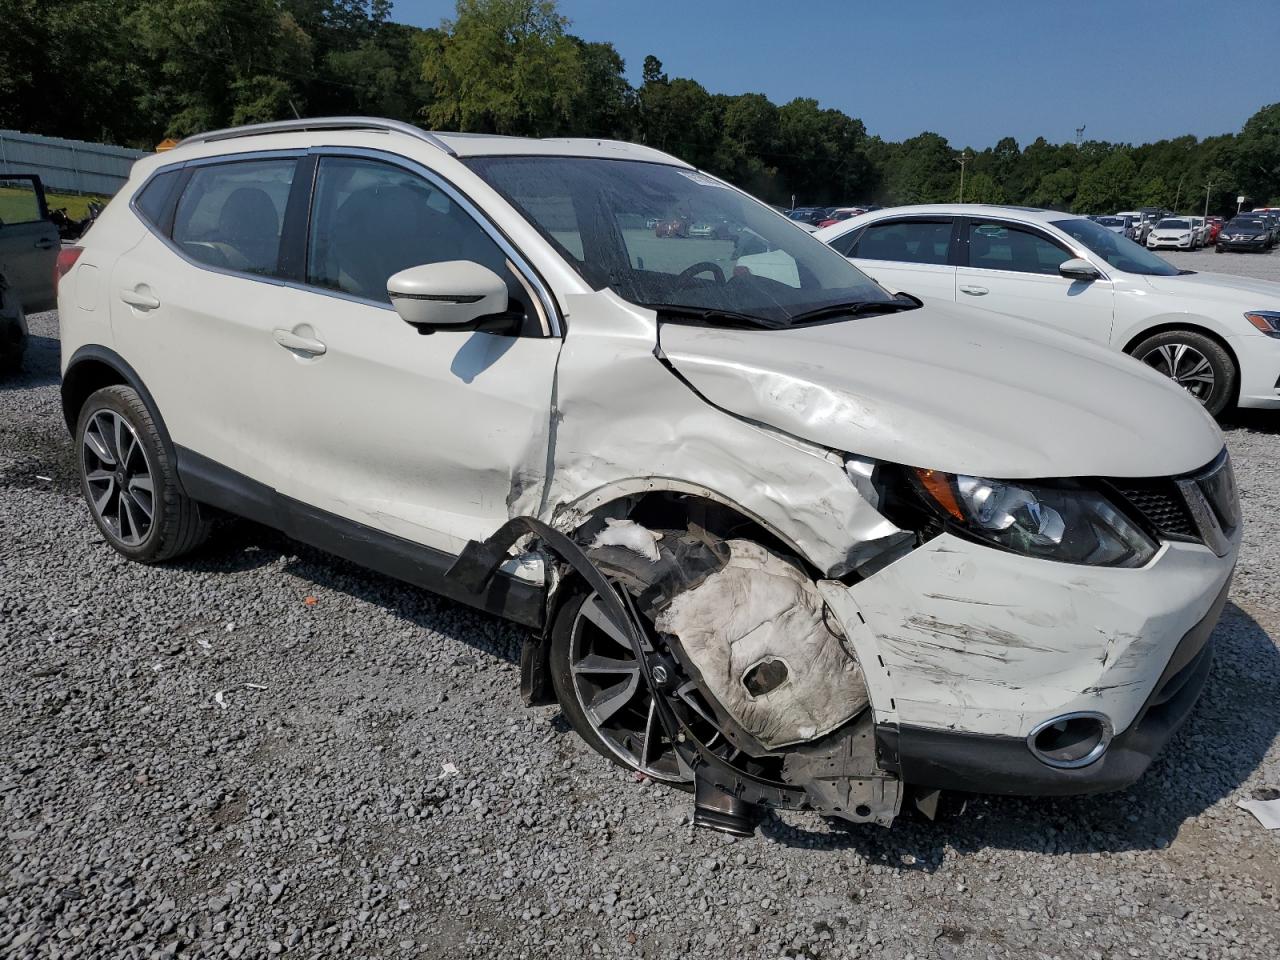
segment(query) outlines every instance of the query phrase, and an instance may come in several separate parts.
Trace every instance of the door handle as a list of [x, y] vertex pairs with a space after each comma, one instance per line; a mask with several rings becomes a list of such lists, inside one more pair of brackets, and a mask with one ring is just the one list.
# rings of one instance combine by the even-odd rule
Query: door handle
[[327, 346], [322, 342], [311, 337], [302, 336], [284, 328], [276, 328], [273, 332], [274, 339], [281, 346], [293, 351], [314, 356], [324, 355], [327, 351]]
[[981, 296], [985, 295], [990, 291], [985, 287], [973, 285], [961, 285], [959, 288], [962, 293], [974, 296]]
[[150, 293], [148, 288], [143, 286], [133, 289], [125, 289], [120, 291], [120, 299], [127, 304], [141, 310], [150, 310], [158, 308], [160, 304], [160, 300]]
[[36, 241], [34, 245], [36, 249], [46, 250], [51, 249], [61, 244], [51, 239], [46, 237]]

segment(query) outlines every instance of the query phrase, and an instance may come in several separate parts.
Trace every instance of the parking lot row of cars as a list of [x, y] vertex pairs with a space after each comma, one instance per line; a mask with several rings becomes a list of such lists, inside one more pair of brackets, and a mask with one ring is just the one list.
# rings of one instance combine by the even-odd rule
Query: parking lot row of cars
[[1219, 216], [1174, 215], [1164, 211], [1128, 211], [1090, 218], [1110, 231], [1145, 245], [1149, 249], [1172, 249], [1193, 250], [1214, 245], [1217, 252], [1252, 250], [1267, 251], [1275, 247], [1280, 240], [1280, 208], [1258, 208], [1251, 212], [1242, 212], [1229, 219]]

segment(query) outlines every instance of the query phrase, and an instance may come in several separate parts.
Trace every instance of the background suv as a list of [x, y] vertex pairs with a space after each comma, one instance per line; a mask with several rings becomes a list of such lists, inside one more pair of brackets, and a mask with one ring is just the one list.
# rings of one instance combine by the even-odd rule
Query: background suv
[[[1132, 783], [1191, 709], [1210, 666], [1208, 638], [1225, 600], [1241, 532], [1231, 466], [1215, 423], [1168, 380], [1111, 352], [1004, 318], [892, 294], [793, 223], [722, 181], [647, 147], [618, 143], [433, 134], [389, 121], [334, 118], [216, 131], [143, 161], [68, 262], [60, 286], [64, 408], [93, 521], [116, 551], [142, 562], [163, 562], [199, 545], [215, 508], [257, 519], [303, 541], [529, 626], [520, 683], [528, 703], [553, 703], [598, 752], [652, 780], [693, 787], [697, 823], [738, 834], [751, 830], [762, 806], [805, 806], [856, 822], [891, 823], [913, 785], [1030, 794], [1084, 793]], [[711, 237], [656, 236], [652, 222], [723, 224]], [[1007, 246], [1007, 223], [975, 225], [992, 252]]]
[[[1182, 270], [1083, 216], [1025, 208], [978, 205], [937, 205], [896, 208], [866, 215], [816, 234], [886, 286], [928, 299], [969, 303], [982, 309], [1017, 316], [1132, 355], [1180, 384], [1216, 415], [1232, 405], [1280, 409], [1280, 285], [1266, 281]], [[1155, 230], [1152, 239], [1172, 228], [1188, 247], [1195, 233], [1189, 221], [1167, 221], [1184, 225]], [[1150, 424], [1154, 437], [1161, 425]]]

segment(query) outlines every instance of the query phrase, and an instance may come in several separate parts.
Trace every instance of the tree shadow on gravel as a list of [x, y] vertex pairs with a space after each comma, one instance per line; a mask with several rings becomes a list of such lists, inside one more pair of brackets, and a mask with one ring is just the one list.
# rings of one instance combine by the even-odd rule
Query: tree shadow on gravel
[[1222, 418], [1221, 425], [1224, 430], [1241, 429], [1251, 433], [1271, 435], [1280, 434], [1280, 411], [1248, 409], [1238, 409]]
[[527, 631], [498, 617], [368, 569], [292, 539], [272, 529], [247, 520], [231, 518], [219, 523], [209, 542], [196, 553], [173, 564], [176, 568], [203, 573], [243, 572], [263, 568], [286, 558], [284, 571], [321, 589], [335, 591], [380, 607], [404, 621], [466, 643], [481, 652], [514, 663], [519, 663], [520, 646]]
[[50, 337], [31, 335], [28, 339], [26, 350], [21, 369], [16, 375], [0, 377], [0, 391], [30, 389], [57, 384], [60, 380], [60, 343], [58, 339]]
[[1186, 821], [1196, 817], [1243, 785], [1260, 765], [1280, 729], [1280, 652], [1275, 641], [1251, 616], [1234, 604], [1228, 604], [1213, 637], [1216, 657], [1204, 691], [1191, 716], [1138, 783], [1119, 793], [1073, 798], [1026, 798], [951, 795], [950, 802], [965, 809], [931, 822], [906, 810], [890, 830], [832, 821], [828, 830], [800, 830], [786, 823], [787, 815], [769, 817], [761, 831], [781, 844], [823, 851], [857, 850], [869, 860], [905, 870], [936, 870], [948, 848], [966, 854], [991, 848], [1061, 855], [1152, 850], [1168, 847]]

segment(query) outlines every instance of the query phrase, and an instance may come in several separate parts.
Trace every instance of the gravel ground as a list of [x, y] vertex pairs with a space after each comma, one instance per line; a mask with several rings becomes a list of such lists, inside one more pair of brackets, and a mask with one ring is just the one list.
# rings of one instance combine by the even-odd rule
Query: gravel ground
[[[746, 842], [690, 830], [687, 797], [625, 776], [579, 743], [553, 707], [527, 711], [517, 698], [518, 629], [356, 568], [247, 523], [228, 524], [196, 558], [156, 570], [125, 562], [101, 542], [78, 495], [57, 402], [56, 316], [36, 316], [26, 378], [0, 385], [0, 906], [0, 957], [340, 956], [375, 957], [798, 957], [1273, 958], [1280, 955], [1280, 832], [1269, 834], [1234, 802], [1280, 780], [1280, 598], [1273, 583], [1280, 560], [1280, 417], [1243, 417], [1228, 427], [1249, 525], [1231, 600], [1217, 633], [1218, 655], [1205, 696], [1185, 729], [1137, 787], [1105, 797], [1052, 801], [971, 797], [964, 811], [936, 824], [905, 816], [890, 830], [845, 828], [802, 813], [774, 816]], [[1181, 265], [1280, 277], [1280, 256], [1196, 254], [1171, 255]]]

